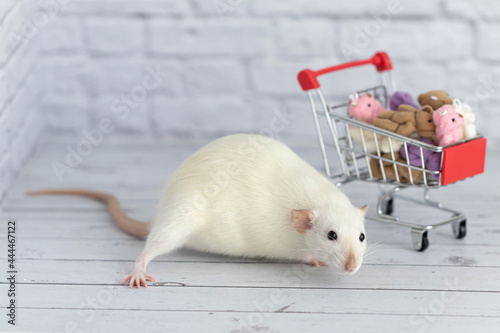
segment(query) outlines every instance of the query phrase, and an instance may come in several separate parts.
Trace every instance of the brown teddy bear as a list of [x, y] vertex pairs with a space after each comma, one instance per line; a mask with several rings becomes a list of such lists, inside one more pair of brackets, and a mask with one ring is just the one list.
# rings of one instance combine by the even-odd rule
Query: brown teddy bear
[[418, 110], [410, 105], [403, 104], [399, 106], [399, 111], [388, 111], [377, 114], [374, 124], [376, 126], [403, 136], [408, 136], [416, 131], [420, 137], [427, 138], [433, 137], [435, 133], [435, 125], [433, 121], [433, 113], [434, 111], [432, 107], [427, 105]]
[[[380, 166], [379, 160], [374, 158], [370, 159], [370, 165], [372, 172], [373, 177], [377, 179], [381, 179], [383, 178]], [[409, 168], [399, 165], [396, 166], [398, 172], [400, 183], [410, 183]], [[387, 179], [397, 180], [396, 173], [395, 174], [394, 164], [384, 161], [382, 163], [385, 173]], [[423, 173], [420, 171], [411, 168], [412, 178], [414, 184], [418, 183], [423, 177]], [[394, 153], [394, 160], [405, 164], [408, 162], [401, 158], [399, 153]], [[391, 153], [387, 153], [380, 156], [387, 159], [392, 160], [392, 157]]]
[[418, 97], [418, 102], [419, 102], [421, 106], [429, 105], [430, 106], [435, 110], [436, 110], [446, 104], [453, 104], [453, 100], [449, 97], [447, 92], [443, 90], [434, 90], [426, 93], [420, 94]]

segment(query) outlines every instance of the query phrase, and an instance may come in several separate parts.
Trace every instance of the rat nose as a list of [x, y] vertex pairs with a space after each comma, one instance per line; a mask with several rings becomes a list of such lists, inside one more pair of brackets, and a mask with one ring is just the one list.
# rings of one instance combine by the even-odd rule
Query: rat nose
[[357, 269], [359, 261], [357, 256], [355, 252], [351, 250], [349, 252], [345, 261], [344, 269], [346, 272], [353, 273]]
[[349, 272], [353, 272], [355, 267], [354, 266], [353, 264], [348, 262], [349, 263], [346, 263], [344, 267], [345, 271]]

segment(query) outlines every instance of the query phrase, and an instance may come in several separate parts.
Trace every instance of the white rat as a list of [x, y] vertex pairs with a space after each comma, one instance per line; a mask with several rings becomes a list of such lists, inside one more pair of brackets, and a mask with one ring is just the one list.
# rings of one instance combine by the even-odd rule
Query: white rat
[[296, 260], [315, 265], [330, 265], [340, 273], [352, 274], [360, 268], [366, 248], [364, 221], [366, 206], [360, 209], [353, 206], [347, 197], [328, 179], [304, 161], [283, 143], [264, 136], [240, 134], [227, 136], [214, 141], [199, 150], [186, 160], [175, 172], [165, 188], [152, 221], [145, 223], [131, 219], [121, 210], [117, 198], [111, 195], [97, 192], [76, 190], [52, 190], [31, 192], [27, 195], [78, 195], [91, 197], [106, 202], [112, 218], [117, 225], [128, 233], [140, 237], [147, 237], [145, 248], [137, 259], [132, 273], [123, 278], [122, 284], [129, 282], [130, 287], [147, 286], [146, 281], [156, 281], [146, 273], [146, 267], [153, 258], [184, 246], [202, 251], [236, 256]]

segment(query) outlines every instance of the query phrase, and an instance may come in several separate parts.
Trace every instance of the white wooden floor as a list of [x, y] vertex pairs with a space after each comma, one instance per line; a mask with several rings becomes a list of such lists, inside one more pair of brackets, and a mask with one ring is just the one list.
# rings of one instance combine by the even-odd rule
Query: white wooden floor
[[[140, 291], [119, 285], [121, 277], [130, 270], [144, 243], [127, 235], [115, 227], [101, 204], [82, 198], [47, 197], [27, 198], [22, 195], [26, 190], [60, 187], [83, 187], [113, 192], [120, 198], [126, 211], [134, 217], [146, 220], [150, 217], [164, 183], [175, 168], [199, 146], [193, 145], [126, 145], [110, 144], [97, 147], [72, 174], [67, 174], [63, 183], [58, 182], [51, 169], [51, 162], [64, 159], [66, 152], [64, 143], [43, 144], [3, 204], [0, 250], [0, 269], [7, 271], [5, 233], [7, 219], [17, 219], [18, 310], [16, 327], [7, 326], [5, 313], [0, 316], [0, 331], [83, 332], [184, 332], [193, 331], [216, 332], [445, 332], [500, 332], [500, 151], [488, 151], [486, 174], [436, 191], [435, 196], [450, 206], [464, 211], [468, 217], [468, 236], [462, 240], [455, 240], [449, 226], [429, 232], [430, 248], [424, 253], [415, 252], [411, 247], [409, 230], [367, 221], [367, 234], [372, 253], [355, 276], [336, 277], [328, 268], [313, 269], [306, 265], [243, 259], [204, 254], [186, 250], [160, 257], [149, 265], [149, 272], [160, 282]], [[374, 207], [379, 189], [362, 183], [355, 183], [344, 188], [353, 201], [360, 206], [366, 203]], [[436, 213], [396, 201], [396, 212], [422, 221], [437, 217]], [[319, 148], [296, 149], [307, 160], [319, 167]], [[8, 285], [0, 281], [0, 302], [6, 305]]]

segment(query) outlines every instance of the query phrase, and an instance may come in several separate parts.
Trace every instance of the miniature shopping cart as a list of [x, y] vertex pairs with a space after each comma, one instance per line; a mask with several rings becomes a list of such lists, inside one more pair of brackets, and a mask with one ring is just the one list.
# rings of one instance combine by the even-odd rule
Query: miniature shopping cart
[[[391, 185], [391, 189], [382, 192], [378, 200], [376, 216], [367, 216], [368, 219], [409, 227], [414, 248], [420, 252], [428, 248], [428, 230], [450, 223], [455, 237], [459, 239], [466, 236], [466, 217], [460, 212], [445, 207], [440, 203], [430, 199], [429, 191], [484, 172], [486, 139], [480, 136], [468, 140], [464, 140], [448, 146], [440, 147], [394, 133], [351, 118], [348, 114], [348, 102], [334, 106], [328, 105], [320, 89], [319, 76], [345, 69], [370, 64], [374, 65], [381, 76], [382, 85], [355, 92], [361, 94], [368, 92], [387, 108], [389, 95], [396, 91], [396, 84], [391, 72], [392, 66], [389, 56], [384, 52], [378, 52], [370, 59], [355, 61], [315, 71], [306, 68], [298, 74], [298, 80], [302, 88], [306, 92], [310, 102], [320, 144], [326, 175], [339, 186], [354, 180]], [[394, 198], [406, 200], [432, 207], [451, 214], [450, 218], [435, 224], [425, 225], [405, 220], [393, 215]], [[423, 189], [424, 199], [420, 200], [400, 195], [399, 192], [410, 187], [418, 187]], [[429, 168], [424, 161], [424, 154], [430, 152], [440, 155], [438, 162], [439, 167]], [[421, 160], [412, 165], [409, 154], [409, 149], [419, 151]], [[335, 171], [329, 158], [333, 154], [337, 154], [341, 170]], [[367, 149], [367, 142], [375, 143], [375, 148]], [[385, 154], [381, 146], [387, 147]], [[357, 141], [352, 137], [356, 134]]]

